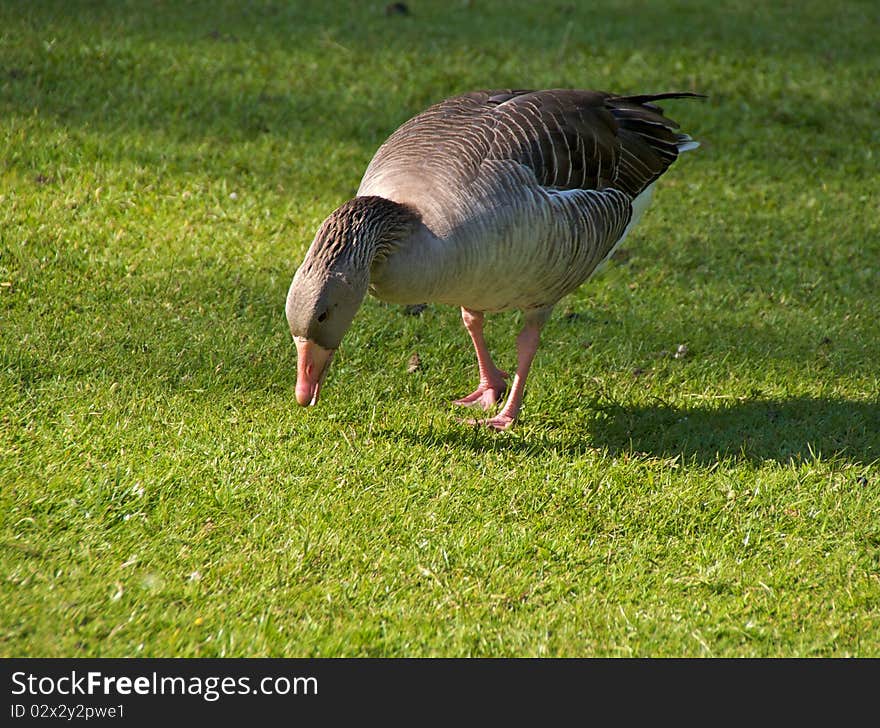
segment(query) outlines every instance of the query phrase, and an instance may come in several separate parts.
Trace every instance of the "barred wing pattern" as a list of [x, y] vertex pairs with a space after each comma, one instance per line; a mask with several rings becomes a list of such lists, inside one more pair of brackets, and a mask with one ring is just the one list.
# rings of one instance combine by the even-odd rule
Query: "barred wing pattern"
[[[518, 90], [473, 92], [438, 103], [402, 125], [378, 150], [364, 175], [358, 195], [379, 195], [413, 207], [433, 233], [448, 244], [443, 262], [443, 278], [428, 290], [438, 300], [486, 310], [547, 307], [584, 282], [622, 239], [644, 205], [638, 199], [677, 157], [679, 149], [692, 142], [651, 100], [689, 94], [628, 97], [593, 91], [569, 90], [523, 91]], [[404, 274], [419, 267], [405, 252], [395, 267], [377, 278], [376, 287], [385, 289], [388, 297], [411, 293]], [[488, 290], [484, 282], [489, 272], [500, 283]]]

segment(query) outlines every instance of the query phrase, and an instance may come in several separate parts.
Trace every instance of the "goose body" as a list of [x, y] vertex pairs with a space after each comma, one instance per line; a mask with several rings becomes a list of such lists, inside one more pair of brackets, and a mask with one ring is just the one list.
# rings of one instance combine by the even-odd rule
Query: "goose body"
[[523, 310], [526, 323], [518, 339], [518, 363], [510, 394], [502, 410], [484, 423], [496, 429], [508, 428], [519, 412], [526, 377], [537, 347], [539, 331], [555, 304], [586, 281], [622, 242], [649, 202], [654, 183], [681, 153], [697, 146], [653, 101], [694, 95], [617, 96], [603, 92], [561, 89], [540, 91], [484, 91], [457, 96], [438, 103], [406, 122], [379, 148], [365, 172], [356, 196], [326, 218], [291, 284], [285, 311], [298, 349], [297, 401], [301, 404], [315, 403], [328, 365], [367, 290], [382, 300], [400, 303], [433, 302], [458, 306], [477, 353], [481, 381], [476, 391], [456, 403], [490, 408], [503, 396], [508, 376], [493, 364], [482, 333], [483, 313], [515, 309]]

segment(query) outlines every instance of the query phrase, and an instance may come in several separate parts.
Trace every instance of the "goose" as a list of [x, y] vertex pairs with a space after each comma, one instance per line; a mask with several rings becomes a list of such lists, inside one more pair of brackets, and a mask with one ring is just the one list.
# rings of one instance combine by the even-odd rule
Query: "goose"
[[[702, 95], [686, 92], [634, 95], [575, 89], [477, 91], [445, 99], [406, 121], [380, 146], [367, 167], [355, 196], [324, 219], [294, 276], [286, 300], [286, 316], [297, 351], [296, 399], [299, 405], [315, 405], [333, 357], [368, 292], [383, 301], [401, 304], [437, 303], [458, 307], [476, 353], [479, 381], [475, 390], [454, 403], [491, 410], [508, 394], [499, 411], [485, 419], [465, 420], [497, 430], [507, 430], [519, 416], [527, 377], [538, 347], [540, 332], [557, 301], [580, 286], [606, 262], [641, 217], [650, 200], [654, 184], [681, 153], [699, 146], [654, 102]], [[513, 309], [523, 312], [523, 326], [517, 338], [516, 372], [508, 390], [509, 374], [495, 365], [484, 337], [484, 314]]]

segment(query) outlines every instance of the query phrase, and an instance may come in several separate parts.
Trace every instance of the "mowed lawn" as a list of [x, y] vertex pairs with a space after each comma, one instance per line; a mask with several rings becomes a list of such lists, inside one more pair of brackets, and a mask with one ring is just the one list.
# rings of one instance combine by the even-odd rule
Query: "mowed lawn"
[[[0, 656], [880, 656], [880, 63], [877, 3], [853, 2], [409, 2], [409, 14], [386, 12], [385, 2], [0, 2]], [[666, 101], [663, 108], [703, 145], [680, 159], [658, 184], [654, 204], [606, 271], [560, 303], [544, 331], [520, 422], [500, 435], [466, 426], [450, 401], [475, 387], [477, 365], [456, 309], [431, 305], [418, 315], [368, 298], [333, 363], [319, 407], [300, 410], [294, 401], [295, 353], [283, 312], [288, 283], [322, 219], [351, 195], [376, 147], [404, 120], [447, 95], [490, 88], [577, 87], [632, 93], [698, 90], [710, 99]], [[500, 367], [514, 367], [518, 313], [492, 316], [486, 334]]]

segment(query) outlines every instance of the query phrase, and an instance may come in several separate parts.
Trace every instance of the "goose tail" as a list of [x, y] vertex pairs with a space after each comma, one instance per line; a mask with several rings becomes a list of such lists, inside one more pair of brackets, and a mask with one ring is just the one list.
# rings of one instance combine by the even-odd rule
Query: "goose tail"
[[[679, 99], [683, 98], [706, 99], [707, 95], [691, 92], [666, 92], [655, 94], [629, 95], [612, 96], [611, 102], [622, 102], [627, 105], [633, 105], [647, 109], [660, 115], [662, 120], [667, 122], [670, 131], [677, 128], [677, 124], [663, 117], [663, 109], [653, 102], [668, 99]], [[681, 133], [675, 133], [674, 143], [678, 153], [694, 150], [699, 147], [700, 143], [687, 134]], [[629, 112], [617, 112], [624, 116], [635, 115], [638, 119], [637, 111], [634, 115], [631, 109]], [[634, 120], [626, 119], [626, 123], [632, 124]]]
[[[633, 103], [647, 106], [651, 109], [654, 101], [668, 99], [691, 98], [704, 99], [708, 98], [705, 94], [701, 94], [692, 92], [664, 92], [666, 93], [635, 95], [622, 95], [611, 97], [616, 100], [624, 100]], [[659, 111], [659, 108], [654, 109]]]
[[692, 138], [690, 135], [680, 133], [676, 135], [676, 145], [679, 153], [690, 151], [699, 147], [700, 143]]

